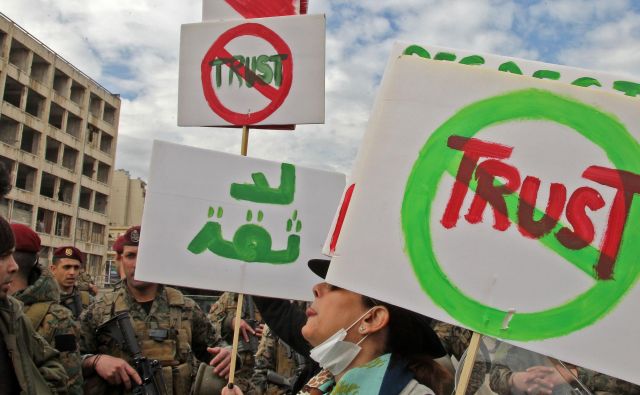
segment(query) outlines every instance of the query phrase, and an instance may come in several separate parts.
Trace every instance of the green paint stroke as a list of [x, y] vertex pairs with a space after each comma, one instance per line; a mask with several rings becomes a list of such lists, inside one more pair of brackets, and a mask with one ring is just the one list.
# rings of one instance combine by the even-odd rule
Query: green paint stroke
[[263, 219], [264, 215], [262, 211], [260, 210], [259, 209], [257, 218], [258, 222], [261, 222]]
[[451, 61], [455, 61], [456, 59], [456, 55], [452, 53], [444, 52], [440, 52], [436, 54], [434, 58], [436, 60]]
[[[640, 174], [640, 145], [615, 116], [570, 98], [539, 89], [525, 89], [479, 101], [460, 110], [436, 130], [424, 145], [407, 180], [401, 214], [406, 251], [419, 283], [432, 300], [457, 320], [475, 330], [492, 336], [521, 341], [538, 340], [562, 336], [591, 325], [611, 311], [637, 281], [640, 268], [636, 263], [640, 252], [640, 244], [634, 242], [640, 238], [640, 203], [632, 204], [614, 272], [614, 280], [596, 280], [593, 287], [562, 305], [542, 311], [514, 314], [507, 329], [502, 329], [502, 322], [509, 312], [485, 305], [467, 295], [450, 280], [439, 264], [432, 245], [431, 230], [432, 204], [445, 173], [455, 174], [461, 157], [460, 152], [445, 148], [450, 135], [473, 137], [485, 128], [499, 124], [532, 120], [556, 122], [573, 130], [601, 148], [616, 168]], [[575, 251], [568, 250], [546, 238], [541, 238], [543, 245], [562, 256], [581, 270], [591, 273], [591, 268], [597, 261], [597, 252], [592, 248]], [[514, 198], [509, 198], [508, 208], [511, 219], [517, 207]], [[432, 213], [438, 218], [441, 213]]]
[[282, 162], [281, 167], [280, 185], [276, 188], [271, 188], [263, 172], [255, 173], [251, 175], [253, 182], [245, 184], [233, 183], [230, 188], [230, 195], [238, 200], [250, 201], [260, 203], [287, 205], [293, 202], [295, 193], [295, 182], [296, 178], [294, 165]]
[[209, 207], [208, 212], [208, 218], [210, 218], [214, 216], [215, 212], [214, 208], [213, 207]]
[[251, 210], [247, 210], [246, 219], [247, 222], [250, 222], [252, 220], [253, 216], [253, 214]]
[[222, 207], [218, 207], [217, 216], [217, 218], [222, 218], [223, 214], [223, 209]]
[[506, 72], [519, 75], [523, 75], [523, 73], [520, 68], [516, 63], [512, 61], [508, 61], [508, 62], [503, 63], [499, 66], [498, 70], [504, 72]]
[[555, 80], [559, 80], [561, 76], [559, 72], [551, 70], [538, 70], [534, 72], [532, 76], [535, 78], [544, 79]]
[[207, 250], [219, 256], [234, 260], [275, 264], [285, 264], [294, 262], [299, 256], [300, 248], [300, 237], [296, 235], [288, 235], [287, 246], [285, 250], [272, 250], [272, 238], [268, 231], [260, 226], [253, 224], [244, 224], [237, 229], [231, 241], [225, 240], [222, 235], [221, 224], [209, 221], [203, 227], [186, 248], [194, 254], [199, 254]]
[[464, 58], [459, 62], [460, 64], [471, 65], [482, 65], [486, 62], [485, 61], [483, 57], [478, 55], [472, 55]]
[[403, 55], [411, 55], [415, 54], [423, 58], [430, 59], [431, 57], [428, 51], [422, 47], [418, 45], [411, 45], [404, 50]]
[[588, 87], [593, 86], [602, 87], [601, 83], [596, 79], [591, 77], [582, 77], [573, 81], [572, 84], [573, 85], [584, 87]]
[[625, 93], [625, 95], [633, 97], [640, 95], [640, 84], [634, 82], [626, 81], [615, 81], [613, 85], [614, 89]]

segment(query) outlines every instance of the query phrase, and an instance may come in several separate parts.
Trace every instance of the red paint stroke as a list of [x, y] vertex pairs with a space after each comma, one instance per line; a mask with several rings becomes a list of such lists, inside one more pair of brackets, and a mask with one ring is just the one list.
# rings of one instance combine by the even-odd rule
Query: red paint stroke
[[598, 262], [594, 268], [599, 279], [611, 279], [621, 242], [622, 237], [627, 221], [629, 212], [634, 195], [640, 192], [640, 175], [625, 171], [597, 166], [591, 166], [584, 171], [582, 177], [610, 187], [617, 189], [617, 191], [610, 213], [602, 245], [600, 249], [601, 253]]
[[537, 239], [549, 233], [557, 224], [565, 206], [567, 192], [565, 185], [558, 183], [551, 183], [550, 188], [549, 199], [543, 217], [538, 220], [534, 220], [534, 214], [537, 203], [537, 198], [541, 182], [539, 178], [531, 176], [527, 176], [523, 182], [520, 194], [520, 198], [518, 206], [518, 229], [523, 236], [530, 238]]
[[[272, 30], [263, 25], [252, 23], [246, 23], [234, 27], [228, 30], [217, 39], [206, 53], [201, 63], [201, 79], [205, 98], [210, 108], [223, 119], [235, 125], [242, 126], [260, 122], [270, 116], [281, 106], [288, 95], [292, 84], [293, 76], [293, 62], [291, 50], [284, 40]], [[225, 107], [215, 93], [211, 79], [212, 62], [217, 59], [232, 59], [233, 55], [228, 52], [225, 47], [230, 41], [241, 36], [251, 36], [264, 39], [275, 49], [277, 54], [287, 55], [282, 61], [282, 83], [278, 89], [263, 83], [259, 83], [260, 79], [249, 69], [236, 60], [226, 63], [244, 79], [253, 78], [253, 88], [272, 101], [261, 110], [247, 114], [235, 112]]]
[[477, 139], [458, 136], [449, 136], [447, 144], [452, 149], [463, 151], [463, 156], [456, 176], [456, 180], [452, 190], [451, 196], [441, 220], [441, 224], [448, 229], [455, 227], [459, 218], [460, 210], [467, 192], [470, 181], [478, 162], [481, 157], [504, 159], [510, 157], [513, 148], [498, 144], [484, 141]]
[[[448, 146], [464, 152], [446, 209], [441, 222], [445, 228], [455, 227], [458, 219], [462, 204], [472, 176], [477, 180], [475, 195], [465, 219], [470, 223], [481, 223], [485, 208], [489, 203], [494, 213], [494, 228], [501, 231], [508, 229], [510, 222], [504, 195], [515, 193], [520, 187], [520, 175], [517, 168], [500, 161], [509, 157], [513, 148], [494, 143], [452, 135], [448, 140]], [[611, 280], [634, 196], [640, 193], [640, 175], [626, 171], [590, 165], [582, 174], [583, 178], [617, 189], [606, 226], [599, 257], [595, 270], [598, 279]], [[540, 238], [555, 228], [564, 209], [567, 195], [566, 187], [559, 183], [551, 184], [549, 198], [544, 216], [539, 220], [533, 220], [540, 183], [540, 179], [528, 175], [523, 182], [518, 199], [518, 225], [520, 233], [527, 237]], [[558, 241], [568, 249], [577, 250], [588, 246], [595, 238], [594, 224], [585, 210], [597, 211], [605, 206], [604, 200], [595, 189], [588, 187], [580, 187], [573, 192], [566, 206], [566, 216], [572, 228], [564, 227], [555, 234]], [[494, 158], [485, 160], [478, 164], [481, 157]], [[496, 184], [496, 179], [500, 179], [501, 183]]]
[[350, 202], [355, 186], [355, 184], [351, 184], [346, 191], [343, 200], [336, 223], [331, 239], [330, 244], [330, 253], [333, 254], [335, 250], [339, 237], [341, 230]]
[[224, 0], [235, 10], [246, 19], [278, 16], [295, 15], [296, 13], [295, 6], [296, 0]]
[[[504, 196], [515, 192], [520, 186], [520, 176], [518, 171], [515, 167], [499, 161], [495, 159], [489, 159], [478, 165], [475, 175], [477, 179], [477, 184], [476, 193], [466, 216], [467, 221], [472, 224], [481, 222], [484, 210], [489, 202], [494, 213], [494, 229], [501, 231], [507, 230], [511, 223], [508, 217], [507, 205]], [[507, 180], [505, 184], [498, 186], [494, 185], [494, 182], [497, 177]]]
[[586, 207], [595, 212], [605, 206], [605, 202], [598, 191], [589, 187], [579, 187], [571, 196], [567, 205], [566, 214], [568, 220], [574, 230], [572, 231], [565, 226], [556, 233], [556, 237], [560, 243], [568, 249], [577, 250], [585, 247], [591, 243], [595, 236], [595, 230], [592, 222], [586, 212]]

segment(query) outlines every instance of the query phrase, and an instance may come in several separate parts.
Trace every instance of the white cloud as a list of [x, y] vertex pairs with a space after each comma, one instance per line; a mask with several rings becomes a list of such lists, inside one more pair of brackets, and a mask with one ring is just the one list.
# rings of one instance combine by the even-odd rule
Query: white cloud
[[[549, 46], [563, 63], [634, 74], [640, 62], [638, 15], [629, 10], [629, 2], [621, 0], [595, 2], [583, 0], [563, 0], [551, 2], [537, 2], [530, 6], [505, 0], [408, 0], [384, 1], [312, 0], [310, 4], [310, 13], [327, 13], [326, 123], [322, 125], [299, 125], [295, 131], [251, 131], [249, 155], [268, 159], [288, 161], [303, 165], [348, 172], [355, 157], [392, 42], [400, 40], [536, 59], [548, 55]], [[138, 0], [3, 0], [2, 11], [73, 64], [115, 93], [123, 93], [116, 165], [128, 169], [133, 176], [147, 177], [151, 140], [155, 138], [233, 153], [239, 153], [240, 130], [213, 128], [180, 128], [176, 127], [178, 58], [180, 25], [199, 21], [201, 17], [201, 0]], [[572, 33], [565, 42], [558, 32]], [[112, 74], [113, 69], [126, 74]]]

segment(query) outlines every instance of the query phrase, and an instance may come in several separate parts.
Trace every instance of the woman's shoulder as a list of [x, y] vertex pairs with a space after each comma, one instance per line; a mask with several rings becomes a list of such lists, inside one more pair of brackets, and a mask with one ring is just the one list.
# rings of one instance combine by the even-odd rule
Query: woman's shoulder
[[428, 387], [418, 382], [413, 378], [405, 387], [399, 395], [435, 395], [435, 393]]

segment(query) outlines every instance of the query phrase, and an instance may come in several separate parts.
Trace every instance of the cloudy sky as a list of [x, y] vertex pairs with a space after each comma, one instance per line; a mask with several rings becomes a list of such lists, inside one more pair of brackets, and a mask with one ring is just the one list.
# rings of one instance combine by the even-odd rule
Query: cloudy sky
[[[532, 59], [616, 73], [640, 81], [640, 0], [556, 0], [552, 1], [514, 0], [310, 0], [309, 13], [324, 13], [327, 19], [326, 117], [324, 125], [299, 125], [295, 132], [263, 131], [251, 132], [248, 155], [348, 173], [354, 160], [391, 45], [396, 40], [408, 41]], [[239, 153], [241, 133], [236, 130], [213, 128], [182, 128], [176, 126], [177, 108], [179, 36], [181, 24], [197, 22], [202, 19], [202, 0], [2, 0], [0, 10], [59, 54], [114, 93], [121, 93], [122, 101], [116, 167], [129, 170], [134, 177], [147, 178], [152, 138], [233, 153]]]

